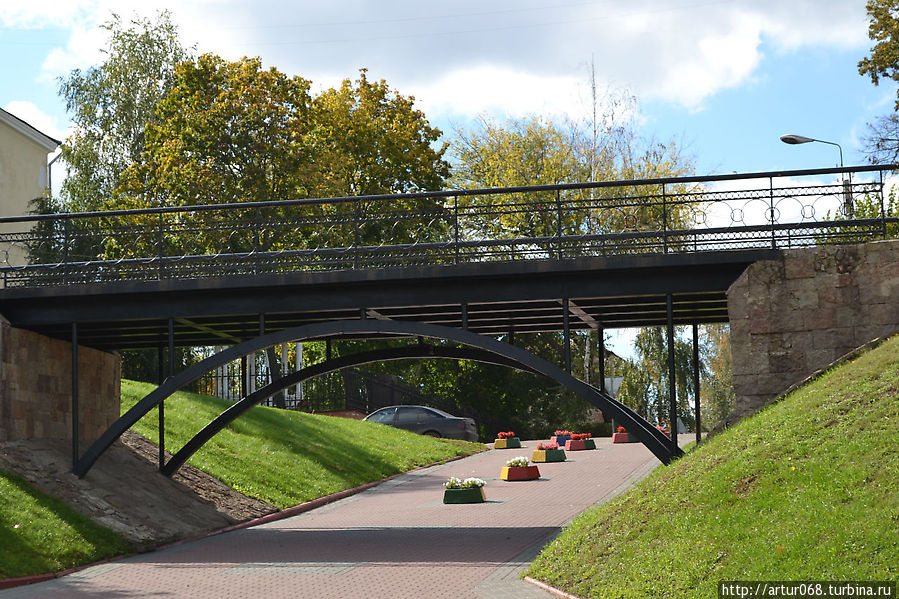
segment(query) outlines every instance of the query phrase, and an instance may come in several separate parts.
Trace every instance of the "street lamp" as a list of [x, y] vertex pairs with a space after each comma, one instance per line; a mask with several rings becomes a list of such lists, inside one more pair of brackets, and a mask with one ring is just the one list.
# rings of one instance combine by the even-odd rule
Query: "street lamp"
[[[785, 134], [780, 137], [781, 141], [790, 145], [796, 145], [814, 142], [822, 143], [835, 146], [839, 149], [840, 159], [840, 168], [844, 169], [843, 155], [841, 146], [837, 143], [803, 136], [794, 134]], [[851, 181], [844, 178], [843, 183], [844, 207], [844, 214], [851, 219], [853, 215], [853, 203], [851, 191]]]

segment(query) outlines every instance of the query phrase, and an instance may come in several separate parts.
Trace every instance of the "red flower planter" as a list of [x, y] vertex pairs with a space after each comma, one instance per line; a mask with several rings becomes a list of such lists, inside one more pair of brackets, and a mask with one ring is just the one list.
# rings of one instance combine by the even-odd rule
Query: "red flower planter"
[[595, 450], [596, 448], [595, 443], [593, 439], [571, 439], [566, 442], [565, 446], [565, 450], [569, 451], [590, 450]]
[[501, 479], [507, 481], [513, 481], [534, 480], [540, 478], [540, 473], [537, 466], [507, 466], [502, 468]]

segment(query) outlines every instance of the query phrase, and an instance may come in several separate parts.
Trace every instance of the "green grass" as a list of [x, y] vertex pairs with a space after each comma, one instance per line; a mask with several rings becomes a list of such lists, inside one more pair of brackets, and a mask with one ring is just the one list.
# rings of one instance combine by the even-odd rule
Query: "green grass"
[[[414, 468], [485, 449], [483, 445], [461, 441], [431, 438], [368, 422], [259, 407], [255, 407], [220, 432], [193, 456], [189, 462], [244, 494], [270, 503], [282, 509], [313, 499]], [[199, 394], [180, 392], [165, 401], [166, 448], [174, 452], [231, 403]], [[123, 412], [153, 389], [153, 385], [122, 380], [122, 408]], [[155, 408], [137, 423], [134, 429], [153, 442], [158, 442], [158, 416]]]
[[0, 579], [33, 575], [63, 570], [79, 565], [126, 553], [131, 549], [127, 541], [113, 532], [95, 524], [89, 519], [77, 513], [64, 503], [37, 490], [20, 477], [0, 470], [0, 549]]
[[778, 403], [712, 439], [670, 467], [660, 469], [624, 496], [579, 516], [533, 563], [527, 575], [582, 597], [716, 597], [718, 580], [896, 580], [899, 574], [899, 336], [852, 361], [829, 372]]

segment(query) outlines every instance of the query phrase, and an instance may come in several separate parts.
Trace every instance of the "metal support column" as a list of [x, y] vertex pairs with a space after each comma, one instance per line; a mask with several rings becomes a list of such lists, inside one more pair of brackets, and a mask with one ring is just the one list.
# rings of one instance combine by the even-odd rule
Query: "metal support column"
[[605, 355], [604, 334], [604, 330], [601, 324], [600, 324], [597, 331], [598, 339], [598, 353], [599, 375], [600, 391], [607, 392], [605, 380]]
[[568, 373], [571, 373], [572, 368], [571, 345], [569, 313], [569, 299], [564, 297], [562, 301], [563, 315], [563, 338], [564, 345], [563, 352], [565, 364], [565, 368]]
[[[165, 403], [164, 400], [159, 403], [158, 409], [159, 421], [159, 430], [158, 434], [159, 438], [159, 467], [161, 471], [165, 464]], [[174, 322], [173, 318], [168, 318], [168, 362], [167, 377], [173, 377], [175, 373], [175, 351], [174, 328]]]
[[468, 330], [468, 304], [464, 302], [461, 306], [461, 325], [463, 330]]
[[671, 441], [674, 448], [677, 448], [677, 407], [676, 386], [674, 334], [673, 309], [673, 298], [672, 294], [667, 294], [666, 298], [667, 310], [667, 330], [669, 399], [669, 425]]
[[72, 452], [72, 456], [73, 472], [78, 473], [79, 451], [79, 416], [78, 393], [79, 380], [78, 371], [78, 332], [77, 323], [73, 322], [71, 327], [72, 347]]
[[693, 378], [695, 401], [694, 405], [695, 417], [695, 439], [697, 445], [701, 442], [701, 425], [700, 402], [700, 374], [699, 347], [698, 324], [694, 322], [692, 326], [693, 332]]

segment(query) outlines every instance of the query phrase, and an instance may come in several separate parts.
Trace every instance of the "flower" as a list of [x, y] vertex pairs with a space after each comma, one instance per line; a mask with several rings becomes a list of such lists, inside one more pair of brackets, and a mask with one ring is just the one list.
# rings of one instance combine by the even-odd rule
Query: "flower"
[[589, 433], [575, 433], [570, 436], [574, 440], [586, 440], [591, 438], [593, 434]]
[[556, 430], [554, 434], [556, 436], [571, 436], [571, 431], [565, 430]]
[[514, 432], [510, 431], [506, 432], [500, 432], [497, 434], [497, 438], [502, 439], [506, 439], [513, 438], [516, 436]]
[[627, 433], [627, 432], [626, 428], [622, 426], [618, 426], [617, 429], [617, 433]]
[[523, 456], [519, 456], [507, 461], [506, 466], [511, 467], [527, 467], [529, 464], [529, 459]]
[[552, 442], [548, 443], [538, 443], [536, 449], [539, 450], [554, 450], [559, 449], [559, 444]]
[[444, 483], [444, 487], [448, 489], [460, 489], [482, 487], [486, 484], [484, 480], [479, 478], [470, 477], [463, 480], [455, 477], [450, 477], [446, 483]]

